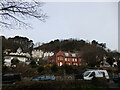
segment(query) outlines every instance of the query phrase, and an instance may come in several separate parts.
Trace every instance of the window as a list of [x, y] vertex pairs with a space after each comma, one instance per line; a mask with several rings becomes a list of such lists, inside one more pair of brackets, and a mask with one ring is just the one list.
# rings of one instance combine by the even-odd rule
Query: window
[[76, 57], [76, 56], [75, 52], [73, 55], [72, 53], [72, 57]]
[[75, 58], [76, 63], [77, 61], [77, 59]]
[[67, 53], [65, 53], [65, 56], [69, 56], [69, 54]]
[[67, 61], [67, 58], [65, 58], [65, 61]]
[[78, 65], [78, 63], [74, 63], [77, 65]]
[[92, 72], [88, 72], [88, 71], [84, 73], [84, 77], [86, 77]]
[[68, 58], [68, 61], [70, 61], [70, 58]]
[[78, 63], [74, 63], [72, 64], [78, 66]]
[[63, 57], [58, 57], [58, 60], [63, 60]]
[[73, 57], [72, 61], [75, 61]]
[[63, 64], [62, 62], [59, 63], [61, 67]]
[[63, 64], [64, 63], [60, 62], [59, 61], [58, 66], [62, 66]]
[[95, 76], [95, 72], [93, 72], [88, 76], [90, 77]]
[[70, 63], [66, 63], [68, 65], [72, 65]]

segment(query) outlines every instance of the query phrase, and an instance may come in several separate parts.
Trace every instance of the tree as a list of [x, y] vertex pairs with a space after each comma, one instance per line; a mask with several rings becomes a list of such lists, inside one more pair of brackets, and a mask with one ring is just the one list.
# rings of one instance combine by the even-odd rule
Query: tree
[[83, 46], [87, 44], [84, 40], [68, 39], [64, 40], [59, 40], [57, 39], [48, 43], [43, 44], [35, 49], [47, 50], [45, 51], [51, 51], [58, 52], [59, 50], [66, 51], [80, 51], [80, 50]]
[[36, 68], [37, 66], [36, 61], [32, 60], [30, 63], [30, 65], [32, 68]]
[[118, 59], [117, 63], [118, 67], [118, 71], [120, 74], [120, 61]]
[[73, 66], [68, 65], [65, 63], [62, 67], [63, 70], [65, 74], [73, 74], [74, 73], [74, 69]]
[[87, 62], [89, 66], [94, 67], [97, 63], [98, 65], [98, 62], [102, 61], [104, 56], [108, 53], [104, 50], [105, 49], [96, 45], [98, 43], [93, 42], [95, 43], [92, 42], [92, 46], [91, 44], [89, 45], [84, 46], [81, 50], [82, 56], [83, 59]]
[[40, 59], [38, 62], [39, 65], [46, 65], [47, 64], [47, 60]]
[[116, 61], [112, 58], [114, 57], [108, 57], [106, 61], [112, 66], [114, 64], [112, 63]]
[[97, 45], [99, 43], [95, 40], [93, 40], [92, 43], [92, 45]]
[[27, 76], [31, 76], [35, 75], [36, 70], [32, 69], [34, 68], [29, 68], [31, 67], [24, 62], [19, 62], [21, 63], [18, 63], [16, 68], [14, 68], [14, 72], [21, 73], [21, 75], [27, 77]]
[[58, 70], [58, 66], [55, 64], [54, 63], [51, 67], [52, 72], [57, 72]]
[[39, 66], [37, 69], [37, 70], [40, 74], [43, 70], [44, 72], [44, 67], [43, 66]]
[[43, 3], [41, 2], [37, 2], [34, 0], [33, 0], [30, 2], [26, 2], [23, 0], [1, 0], [0, 3], [0, 15], [1, 19], [0, 22], [0, 26], [4, 27], [8, 27], [7, 28], [11, 26], [19, 26], [20, 29], [20, 27], [29, 26], [24, 20], [28, 18], [26, 17], [32, 18], [36, 18], [42, 21], [45, 21], [46, 17], [47, 17], [46, 14], [44, 14], [41, 8], [43, 5]]
[[12, 66], [13, 65], [16, 65], [20, 62], [17, 58], [13, 58], [11, 61]]
[[[8, 42], [10, 41], [12, 43], [14, 44], [14, 46], [16, 46], [16, 48], [18, 48], [21, 47], [23, 49], [24, 52], [29, 52], [30, 53], [32, 50], [33, 49], [33, 45], [35, 45], [33, 44], [33, 41], [28, 39], [27, 37], [16, 36], [12, 38], [8, 38]], [[17, 45], [17, 46], [16, 45]]]
[[17, 36], [10, 38], [8, 38], [8, 39], [3, 36], [2, 37], [2, 47], [3, 51], [7, 49], [10, 49], [12, 53], [13, 52], [17, 52], [16, 51], [19, 47], [22, 48], [23, 52], [27, 52], [31, 53], [32, 49], [33, 49], [33, 45], [34, 45], [32, 40], [30, 40], [26, 37]]

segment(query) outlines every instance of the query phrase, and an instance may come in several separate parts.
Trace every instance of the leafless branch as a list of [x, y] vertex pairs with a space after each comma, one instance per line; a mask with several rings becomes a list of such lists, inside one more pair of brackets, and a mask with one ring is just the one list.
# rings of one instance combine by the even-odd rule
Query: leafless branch
[[[41, 8], [42, 4], [43, 3], [37, 2], [34, 0], [32, 1], [34, 2], [22, 2], [22, 0], [17, 0], [16, 2], [12, 0], [1, 0], [0, 3], [0, 16], [1, 16], [3, 17], [0, 23], [8, 25], [10, 24], [7, 24], [7, 20], [12, 19], [16, 21], [16, 23], [20, 23], [26, 25], [27, 25], [22, 18], [24, 17], [25, 18], [30, 17], [38, 19], [42, 21], [46, 21], [45, 20], [47, 17], [47, 15], [43, 13]], [[12, 24], [14, 24], [13, 22]]]
[[11, 25], [11, 24], [0, 21], [1, 24]]

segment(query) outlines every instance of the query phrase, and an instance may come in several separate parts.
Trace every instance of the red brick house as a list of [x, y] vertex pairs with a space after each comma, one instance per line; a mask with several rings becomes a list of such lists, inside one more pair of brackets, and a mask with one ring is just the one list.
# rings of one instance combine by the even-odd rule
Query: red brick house
[[59, 51], [56, 55], [56, 59], [55, 60], [57, 65], [60, 66], [61, 66], [66, 63], [66, 64], [70, 65], [74, 65], [78, 66], [82, 64], [81, 63], [80, 54], [71, 52], [65, 52]]

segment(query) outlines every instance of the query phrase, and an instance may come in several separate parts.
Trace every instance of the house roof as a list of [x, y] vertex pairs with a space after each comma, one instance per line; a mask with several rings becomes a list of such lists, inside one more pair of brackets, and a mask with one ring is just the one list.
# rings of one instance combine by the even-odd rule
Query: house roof
[[15, 57], [21, 57], [28, 58], [28, 57], [20, 55], [7, 55], [3, 58]]
[[80, 57], [80, 55], [81, 54], [72, 52], [68, 51], [68, 52], [59, 51], [56, 55], [60, 56], [61, 54], [61, 56], [70, 57]]

